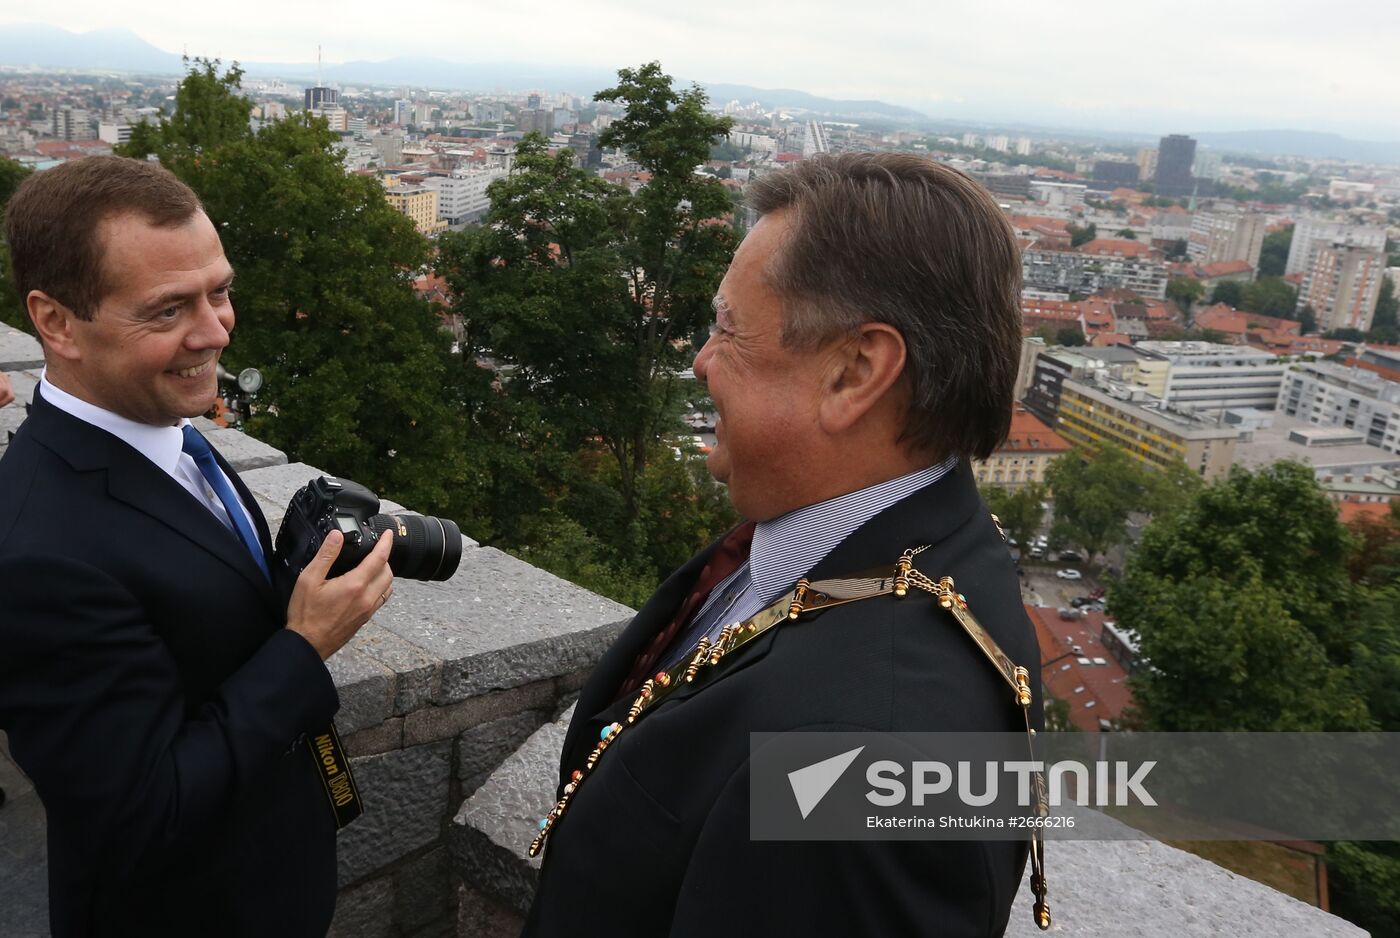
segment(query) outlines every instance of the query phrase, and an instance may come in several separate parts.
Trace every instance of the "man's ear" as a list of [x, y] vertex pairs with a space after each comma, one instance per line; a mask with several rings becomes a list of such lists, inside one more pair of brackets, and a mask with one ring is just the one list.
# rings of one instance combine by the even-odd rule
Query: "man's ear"
[[898, 382], [903, 372], [906, 358], [906, 347], [902, 334], [888, 323], [868, 322], [860, 325], [853, 336], [847, 339], [838, 347], [820, 408], [819, 416], [823, 429], [833, 434], [847, 431], [878, 405]]
[[75, 361], [81, 357], [74, 334], [78, 317], [69, 307], [40, 290], [33, 290], [25, 297], [28, 314], [46, 350], [64, 360]]

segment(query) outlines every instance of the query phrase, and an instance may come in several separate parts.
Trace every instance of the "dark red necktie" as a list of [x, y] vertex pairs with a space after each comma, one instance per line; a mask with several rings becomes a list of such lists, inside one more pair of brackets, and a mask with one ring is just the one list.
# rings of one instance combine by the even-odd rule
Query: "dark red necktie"
[[656, 634], [638, 658], [631, 672], [619, 691], [618, 697], [634, 693], [653, 672], [681, 629], [688, 623], [715, 587], [741, 567], [748, 558], [755, 528], [754, 522], [745, 522], [734, 529], [716, 548], [697, 579], [691, 593], [682, 604], [673, 620]]

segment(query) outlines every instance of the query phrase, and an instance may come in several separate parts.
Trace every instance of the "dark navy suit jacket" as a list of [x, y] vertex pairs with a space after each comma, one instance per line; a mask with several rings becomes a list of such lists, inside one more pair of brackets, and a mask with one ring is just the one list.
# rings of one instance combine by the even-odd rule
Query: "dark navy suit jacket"
[[[286, 607], [237, 537], [174, 480], [121, 440], [50, 405], [36, 392], [35, 402], [0, 463], [0, 726], [8, 735], [12, 755], [33, 781], [47, 811], [51, 926], [56, 937], [98, 935], [320, 935], [329, 927], [336, 889], [334, 824], [311, 758], [298, 738], [327, 725], [339, 704], [327, 670], [308, 642], [283, 628]], [[256, 523], [265, 553], [272, 555], [267, 526], [249, 491], [220, 459]]]
[[[549, 838], [538, 890], [525, 933], [532, 938], [560, 935], [671, 936], [877, 935], [982, 936], [1003, 934], [1027, 855], [1026, 842], [753, 842], [749, 835], [749, 733], [794, 731], [1025, 732], [1025, 720], [1008, 686], [969, 637], [926, 594], [887, 597], [840, 606], [768, 631], [668, 699], [619, 736], [581, 786]], [[887, 508], [843, 541], [808, 575], [813, 581], [893, 565], [904, 549], [927, 544], [914, 566], [933, 577], [952, 576], [979, 620], [1011, 660], [1037, 674], [1040, 656], [1011, 558], [978, 493], [966, 462], [946, 477]], [[633, 697], [614, 700], [637, 655], [680, 606], [714, 547], [710, 546], [665, 582], [610, 649], [583, 688], [562, 752], [560, 786], [583, 764], [606, 724], [623, 720]], [[1032, 723], [1043, 723], [1038, 699]]]

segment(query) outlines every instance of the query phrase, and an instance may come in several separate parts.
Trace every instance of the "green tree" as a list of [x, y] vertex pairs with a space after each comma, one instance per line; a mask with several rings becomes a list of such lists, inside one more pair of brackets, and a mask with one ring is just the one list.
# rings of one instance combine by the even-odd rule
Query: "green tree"
[[1096, 225], [1092, 222], [1085, 226], [1081, 226], [1071, 223], [1066, 226], [1066, 230], [1071, 234], [1071, 247], [1077, 247], [1097, 239], [1097, 233]]
[[1067, 326], [1057, 330], [1055, 334], [1055, 344], [1070, 347], [1077, 347], [1087, 345], [1086, 336], [1078, 326]]
[[[0, 321], [32, 333], [32, 327], [26, 311], [18, 296], [16, 287], [12, 280], [7, 246], [0, 230]], [[30, 172], [28, 168], [16, 161], [0, 155], [0, 216], [17, 187]]]
[[1136, 240], [1137, 238], [1136, 232], [1129, 228], [1124, 228], [1115, 233], [1117, 237], [1129, 240]]
[[1049, 489], [1042, 483], [1028, 483], [1012, 491], [991, 485], [982, 488], [982, 495], [992, 513], [997, 516], [1004, 531], [1022, 550], [1026, 549], [1043, 523], [1045, 511], [1041, 506], [1048, 496]]
[[1116, 446], [1106, 445], [1091, 453], [1073, 452], [1056, 460], [1047, 470], [1046, 480], [1055, 497], [1055, 518], [1051, 539], [1058, 543], [1084, 547], [1090, 561], [1126, 540], [1128, 516], [1135, 512], [1149, 513], [1170, 507], [1191, 492], [1198, 482], [1183, 465], [1158, 475], [1147, 470]]
[[1311, 304], [1305, 304], [1298, 314], [1298, 320], [1300, 324], [1300, 332], [1305, 335], [1314, 334], [1317, 330], [1317, 323], [1315, 311]]
[[1279, 231], [1266, 234], [1262, 244], [1258, 273], [1258, 277], [1283, 277], [1294, 231], [1294, 226], [1290, 225]]
[[[1148, 727], [1165, 730], [1352, 730], [1372, 727], [1364, 687], [1353, 668], [1361, 648], [1375, 645], [1375, 623], [1395, 621], [1368, 601], [1347, 575], [1352, 540], [1308, 467], [1285, 461], [1253, 473], [1236, 468], [1226, 480], [1203, 489], [1174, 511], [1162, 513], [1149, 525], [1110, 601], [1122, 622], [1139, 633], [1142, 653], [1154, 664], [1134, 683], [1134, 696]], [[1276, 675], [1289, 674], [1288, 687], [1276, 688]]]
[[1165, 254], [1169, 260], [1175, 260], [1184, 261], [1188, 255], [1188, 244], [1186, 239], [1182, 238], [1177, 238], [1171, 245]]
[[1168, 282], [1166, 289], [1166, 297], [1176, 303], [1179, 309], [1184, 313], [1189, 311], [1193, 304], [1201, 299], [1205, 291], [1204, 285], [1197, 279], [1186, 277], [1173, 277]]
[[238, 275], [234, 301], [239, 321], [225, 358], [231, 367], [254, 365], [263, 370], [266, 383], [247, 427], [255, 435], [288, 452], [291, 458], [324, 466], [416, 509], [454, 517], [470, 531], [477, 522], [481, 470], [470, 462], [467, 429], [471, 406], [436, 313], [413, 290], [412, 278], [427, 262], [427, 243], [406, 218], [389, 207], [377, 180], [347, 174], [324, 121], [272, 121], [254, 135], [248, 124], [249, 100], [238, 93], [241, 71], [236, 65], [221, 73], [218, 61], [195, 60], [177, 92], [174, 112], [157, 126], [138, 127], [124, 153], [136, 157], [154, 155], [200, 195]]
[[1369, 335], [1371, 341], [1386, 343], [1400, 342], [1400, 321], [1397, 321], [1397, 311], [1400, 311], [1400, 302], [1395, 295], [1395, 282], [1388, 276], [1383, 275]]
[[1280, 277], [1264, 277], [1243, 286], [1240, 308], [1246, 310], [1276, 317], [1294, 318], [1297, 301], [1297, 291]]
[[1210, 298], [1210, 304], [1223, 303], [1235, 309], [1240, 309], [1243, 299], [1245, 285], [1237, 281], [1221, 281], [1214, 286]]
[[538, 401], [542, 417], [562, 434], [561, 445], [575, 449], [598, 440], [615, 460], [626, 522], [637, 519], [639, 484], [657, 440], [675, 428], [679, 390], [675, 376], [693, 356], [692, 340], [709, 323], [711, 299], [733, 251], [736, 237], [726, 221], [733, 207], [728, 192], [717, 180], [693, 173], [731, 124], [704, 111], [705, 97], [699, 87], [678, 93], [656, 63], [619, 71], [619, 85], [598, 93], [597, 100], [623, 104], [626, 109], [599, 138], [604, 147], [623, 147], [652, 177], [637, 195], [574, 168], [568, 153], [551, 156], [540, 138], [522, 140], [511, 176], [492, 185], [492, 206], [483, 227], [441, 240], [438, 267], [453, 287], [467, 331], [468, 361], [485, 356], [513, 370], [505, 393]]

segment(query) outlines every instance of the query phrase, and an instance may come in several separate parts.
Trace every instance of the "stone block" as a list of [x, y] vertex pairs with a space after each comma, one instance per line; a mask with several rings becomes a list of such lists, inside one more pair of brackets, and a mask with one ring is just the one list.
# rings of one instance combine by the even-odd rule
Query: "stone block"
[[394, 885], [392, 877], [384, 876], [338, 893], [334, 915], [326, 938], [394, 938], [398, 934], [394, 920]]
[[366, 728], [346, 736], [342, 740], [346, 753], [352, 757], [376, 755], [403, 748], [403, 719], [399, 717], [391, 717], [378, 725]]
[[408, 861], [394, 872], [395, 888], [395, 922], [400, 932], [411, 933], [445, 917], [448, 911], [452, 894], [450, 890], [448, 872], [448, 856], [445, 847], [438, 847], [421, 856]]
[[[357, 633], [350, 643], [359, 650], [382, 663], [397, 675], [396, 688], [392, 712], [399, 716], [431, 705], [437, 697], [442, 671], [442, 661], [373, 620]], [[397, 604], [405, 592], [411, 594], [424, 586], [419, 582], [401, 579], [396, 581], [394, 594], [385, 610]], [[376, 614], [376, 619], [388, 615], [387, 610]]]
[[335, 721], [338, 729], [343, 735], [380, 724], [390, 716], [395, 687], [396, 675], [387, 666], [347, 644], [326, 661], [340, 698], [340, 708]]
[[456, 770], [459, 780], [467, 780], [489, 775], [537, 729], [549, 719], [549, 710], [540, 708], [528, 710], [495, 719], [463, 731], [458, 737]]
[[[1274, 938], [1278, 936], [1308, 936], [1312, 938], [1364, 938], [1365, 932], [1349, 922], [1178, 849], [1150, 840], [1054, 841], [1046, 845], [1047, 898], [1053, 919], [1049, 935], [1131, 935], [1135, 938], [1199, 938], [1227, 935], [1237, 938]], [[1034, 925], [1031, 913], [1033, 898], [1029, 885], [1030, 865], [1012, 907], [1006, 938], [1030, 938], [1046, 934]]]
[[8, 372], [42, 368], [44, 364], [42, 347], [37, 339], [26, 333], [7, 325], [0, 324], [0, 371]]
[[631, 616], [633, 611], [491, 548], [480, 548], [465, 554], [456, 575], [447, 582], [415, 584], [421, 589], [401, 591], [375, 621], [444, 663], [437, 703], [448, 704], [490, 691], [591, 668]]
[[526, 710], [545, 708], [551, 705], [554, 699], [554, 684], [552, 680], [541, 680], [519, 687], [478, 696], [448, 706], [431, 706], [405, 715], [404, 734], [405, 745], [411, 746], [453, 737], [470, 727]]
[[558, 722], [546, 724], [530, 736], [518, 750], [509, 756], [481, 787], [464, 801], [449, 828], [448, 842], [457, 872], [467, 881], [508, 908], [524, 916], [534, 895], [541, 858], [527, 858], [528, 847], [538, 829], [537, 822], [554, 802], [559, 757], [571, 711]]
[[351, 760], [365, 807], [365, 815], [341, 831], [338, 838], [339, 881], [342, 887], [359, 880], [431, 844], [441, 837], [444, 817], [447, 812], [452, 740]]
[[0, 811], [0, 935], [17, 938], [42, 938], [49, 935], [48, 884], [46, 853], [46, 816], [44, 808], [32, 784], [4, 752], [0, 750], [0, 787], [5, 790], [6, 800]]
[[458, 886], [457, 907], [458, 914], [456, 933], [457, 938], [518, 938], [524, 929], [523, 915], [506, 909], [469, 885], [463, 884]]
[[217, 426], [203, 432], [210, 442], [238, 473], [242, 473], [256, 469], [286, 464], [287, 460], [286, 454], [241, 431]]

